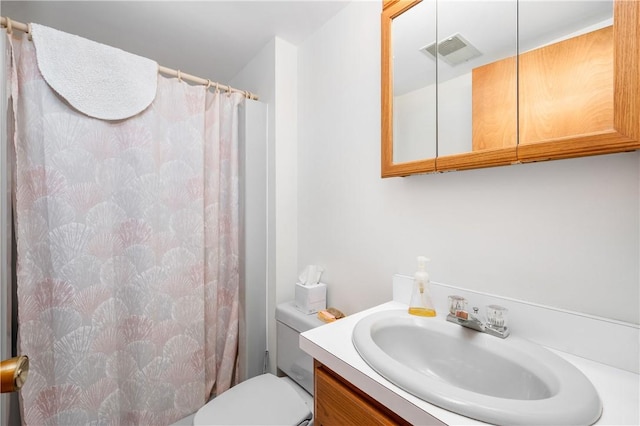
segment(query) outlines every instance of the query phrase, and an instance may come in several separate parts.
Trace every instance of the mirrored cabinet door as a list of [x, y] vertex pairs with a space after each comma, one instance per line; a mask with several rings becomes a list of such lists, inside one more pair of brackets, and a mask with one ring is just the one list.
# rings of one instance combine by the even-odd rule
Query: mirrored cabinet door
[[[583, 150], [597, 149], [602, 137], [607, 138], [614, 129], [615, 69], [616, 44], [614, 40], [614, 0], [584, 0], [560, 1], [519, 0], [519, 42], [520, 46], [519, 67], [519, 158], [524, 161], [570, 156]], [[625, 26], [624, 19], [618, 23]]]
[[382, 141], [382, 177], [403, 176], [418, 173], [435, 172], [435, 159], [437, 155], [436, 76], [436, 63], [428, 59], [419, 49], [436, 36], [436, 0], [413, 1], [386, 1], [382, 16]]
[[429, 54], [422, 47], [427, 47], [428, 43], [436, 38], [436, 0], [424, 0], [393, 19], [392, 30], [393, 86], [393, 163], [404, 163], [420, 159], [435, 158], [437, 154], [437, 142], [436, 61], [428, 59]]
[[437, 49], [433, 49], [437, 54], [437, 90], [438, 142], [437, 170], [463, 169], [471, 167], [509, 164], [516, 161], [517, 129], [517, 89], [518, 7], [517, 0], [480, 1], [476, 0], [437, 0]]

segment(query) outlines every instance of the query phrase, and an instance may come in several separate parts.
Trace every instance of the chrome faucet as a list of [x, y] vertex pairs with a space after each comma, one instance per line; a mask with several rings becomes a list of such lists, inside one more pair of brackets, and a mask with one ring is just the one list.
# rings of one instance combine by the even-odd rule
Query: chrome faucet
[[488, 334], [502, 338], [506, 338], [510, 333], [507, 323], [507, 309], [497, 305], [491, 305], [487, 306], [487, 315], [488, 319], [486, 323], [482, 321], [478, 313], [479, 309], [473, 306], [473, 313], [469, 313], [466, 308], [467, 300], [459, 296], [449, 296], [449, 313], [446, 320], [477, 331], [484, 332]]

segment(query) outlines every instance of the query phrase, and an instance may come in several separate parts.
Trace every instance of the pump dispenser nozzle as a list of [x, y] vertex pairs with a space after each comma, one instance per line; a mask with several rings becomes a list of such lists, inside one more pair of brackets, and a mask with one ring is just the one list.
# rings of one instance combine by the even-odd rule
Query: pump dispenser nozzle
[[431, 297], [429, 285], [429, 276], [426, 270], [426, 264], [430, 259], [423, 256], [418, 256], [418, 269], [414, 275], [414, 286], [408, 312], [413, 315], [432, 317], [436, 316], [436, 311]]

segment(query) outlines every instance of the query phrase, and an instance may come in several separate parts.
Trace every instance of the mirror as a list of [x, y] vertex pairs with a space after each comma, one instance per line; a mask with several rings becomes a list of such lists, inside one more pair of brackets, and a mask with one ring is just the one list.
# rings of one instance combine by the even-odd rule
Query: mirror
[[[438, 161], [441, 170], [463, 168], [468, 160], [476, 161], [489, 155], [499, 156], [491, 160], [507, 164], [516, 161], [517, 129], [517, 65], [515, 60], [518, 50], [518, 0], [498, 0], [488, 1], [466, 0], [439, 0], [437, 10], [439, 51], [437, 63], [438, 67]], [[451, 48], [447, 45], [456, 42]]]
[[414, 46], [424, 44], [436, 38], [436, 0], [424, 0], [394, 19], [392, 29], [393, 69], [393, 107], [395, 112], [393, 116], [393, 160], [397, 163], [407, 162], [415, 159], [436, 158], [436, 61], [430, 59]]
[[409, 0], [393, 0], [383, 3], [382, 24], [382, 177], [404, 176], [416, 173], [466, 169], [640, 149], [639, 117], [640, 113], [639, 53], [636, 44], [640, 33], [640, 2], [621, 0]]

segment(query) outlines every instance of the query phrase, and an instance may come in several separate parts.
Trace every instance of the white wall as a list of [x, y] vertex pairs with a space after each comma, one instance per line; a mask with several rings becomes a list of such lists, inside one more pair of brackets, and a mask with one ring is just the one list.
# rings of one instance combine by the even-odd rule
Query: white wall
[[[276, 341], [275, 308], [278, 303], [293, 299], [294, 284], [297, 276], [297, 96], [297, 47], [277, 37], [269, 42], [243, 69], [230, 83], [233, 87], [241, 87], [259, 95], [261, 102], [268, 104], [268, 121], [267, 156], [268, 172], [265, 183], [267, 190], [267, 245], [265, 249], [267, 253], [266, 277], [267, 295], [266, 319], [268, 335], [267, 344], [269, 352], [269, 371], [276, 372]], [[263, 286], [264, 282], [247, 283], [247, 291], [251, 291], [251, 286]]]
[[391, 299], [391, 274], [415, 272], [415, 256], [422, 254], [431, 257], [431, 280], [499, 295], [640, 324], [640, 152], [440, 174], [380, 180], [380, 82], [379, 25], [380, 1], [351, 3], [299, 47], [298, 245], [298, 267], [316, 263], [326, 268], [323, 280], [328, 283], [328, 304], [352, 313]]
[[268, 167], [267, 160], [267, 121], [268, 107], [265, 103], [253, 100], [247, 100], [239, 107], [239, 133], [241, 229], [240, 242], [241, 263], [240, 274], [239, 356], [238, 365], [238, 376], [241, 381], [263, 373], [265, 350], [267, 346], [266, 304], [267, 292], [267, 186], [266, 179]]
[[393, 98], [393, 162], [404, 162], [413, 160], [417, 158], [431, 158], [437, 155], [436, 147], [437, 133], [436, 124], [437, 120], [436, 101], [436, 83], [429, 85]]
[[466, 74], [453, 78], [438, 84], [438, 104], [437, 108], [438, 124], [438, 156], [442, 156], [462, 153], [472, 151], [472, 73], [466, 73]]
[[[394, 98], [394, 162], [401, 162], [414, 160], [420, 158], [430, 158], [436, 156], [436, 137], [437, 139], [437, 155], [442, 156], [472, 151], [472, 73], [467, 73], [440, 83], [429, 85]], [[436, 130], [436, 119], [439, 123]], [[436, 86], [438, 95], [436, 99]]]

